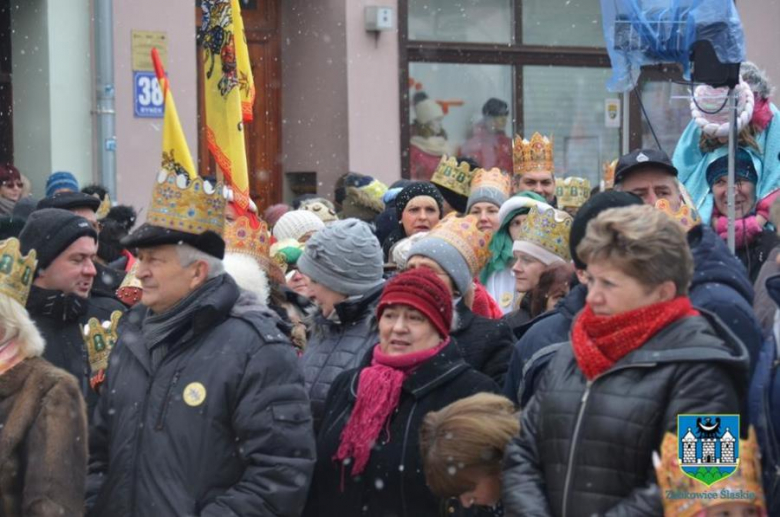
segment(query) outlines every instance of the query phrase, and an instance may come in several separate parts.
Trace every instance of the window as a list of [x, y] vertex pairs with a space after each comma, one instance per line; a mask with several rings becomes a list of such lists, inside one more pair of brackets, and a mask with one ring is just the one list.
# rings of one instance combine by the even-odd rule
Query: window
[[516, 134], [528, 137], [535, 131], [554, 137], [556, 168], [564, 176], [577, 174], [597, 181], [602, 162], [616, 158], [620, 148], [620, 130], [606, 128], [604, 122], [605, 98], [612, 97], [604, 87], [609, 74], [609, 60], [603, 44], [599, 3], [593, 0], [399, 0], [402, 159], [404, 178], [428, 179], [442, 154], [473, 157], [481, 166], [511, 168], [511, 162], [502, 161], [502, 146]]

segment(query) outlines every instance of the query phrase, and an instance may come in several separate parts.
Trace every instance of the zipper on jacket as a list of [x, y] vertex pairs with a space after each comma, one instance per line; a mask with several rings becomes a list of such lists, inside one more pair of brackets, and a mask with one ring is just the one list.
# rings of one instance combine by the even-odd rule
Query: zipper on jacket
[[164, 418], [167, 412], [167, 409], [169, 405], [171, 392], [177, 385], [183, 369], [177, 369], [175, 372], [166, 392], [156, 423], [155, 428], [156, 431], [161, 431], [164, 427]]
[[399, 467], [400, 487], [402, 502], [402, 516], [407, 517], [407, 504], [404, 483], [404, 479], [406, 471], [406, 467], [404, 463], [406, 458], [406, 452], [411, 424], [417, 405], [416, 399], [410, 411], [406, 426], [402, 448], [401, 463]]
[[576, 449], [577, 441], [581, 425], [593, 380], [588, 380], [583, 394], [580, 403], [569, 453], [569, 457], [565, 479], [564, 490], [564, 496], [562, 513], [563, 517], [567, 516], [569, 493], [572, 475], [573, 466]]

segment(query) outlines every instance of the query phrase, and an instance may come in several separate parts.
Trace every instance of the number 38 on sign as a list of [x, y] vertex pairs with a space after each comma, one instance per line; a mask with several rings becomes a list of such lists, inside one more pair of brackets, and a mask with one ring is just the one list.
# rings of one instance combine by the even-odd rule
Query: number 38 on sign
[[164, 97], [154, 72], [148, 71], [134, 71], [134, 113], [135, 117], [146, 118], [162, 118], [164, 114]]

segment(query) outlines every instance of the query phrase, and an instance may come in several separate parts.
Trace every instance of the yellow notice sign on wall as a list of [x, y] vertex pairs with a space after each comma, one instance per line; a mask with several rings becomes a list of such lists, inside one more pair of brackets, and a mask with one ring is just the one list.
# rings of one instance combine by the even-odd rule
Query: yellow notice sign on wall
[[168, 65], [168, 41], [166, 32], [156, 31], [142, 31], [132, 30], [132, 69], [135, 71], [153, 71], [154, 69], [151, 58], [151, 50], [154, 46], [157, 48], [164, 67], [167, 69]]

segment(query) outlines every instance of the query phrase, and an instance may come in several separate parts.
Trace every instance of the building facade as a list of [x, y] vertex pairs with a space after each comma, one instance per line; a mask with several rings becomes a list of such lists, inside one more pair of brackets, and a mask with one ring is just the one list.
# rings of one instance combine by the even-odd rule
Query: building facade
[[[486, 102], [492, 98], [505, 102], [508, 112], [503, 133], [529, 135], [535, 131], [554, 136], [556, 171], [598, 180], [602, 163], [616, 158], [624, 147], [621, 128], [606, 125], [606, 112], [620, 97], [607, 91], [604, 84], [611, 72], [603, 41], [599, 0], [241, 0], [257, 90], [254, 122], [248, 126], [248, 158], [253, 196], [260, 207], [310, 191], [331, 197], [337, 177], [349, 171], [369, 174], [387, 183], [408, 175], [416, 127], [415, 101], [423, 93], [447, 111], [441, 121], [447, 152], [458, 155], [480, 131]], [[201, 134], [200, 67], [196, 36], [200, 18], [196, 0], [29, 0], [25, 2], [0, 1], [0, 159], [13, 162], [33, 181], [34, 195], [42, 196], [46, 177], [55, 170], [70, 170], [85, 184], [101, 178], [101, 153], [115, 153], [117, 200], [139, 206], [146, 205], [154, 176], [159, 168], [162, 119], [138, 116], [139, 89], [137, 77], [138, 32], [153, 33], [165, 40], [169, 78], [189, 143], [203, 175], [215, 173]], [[662, 147], [671, 154], [677, 137], [690, 118], [685, 86], [672, 82], [673, 72], [658, 69], [643, 74], [638, 89], [647, 117], [633, 95], [629, 108], [629, 147], [654, 144], [651, 125]], [[98, 137], [94, 14], [97, 2], [111, 2], [116, 140], [103, 141]], [[765, 68], [773, 81], [780, 81], [780, 64], [772, 54], [780, 39], [772, 24], [780, 18], [780, 3], [769, 0], [737, 3], [747, 38], [748, 58]], [[394, 29], [380, 32], [366, 30], [365, 7], [391, 7]]]

